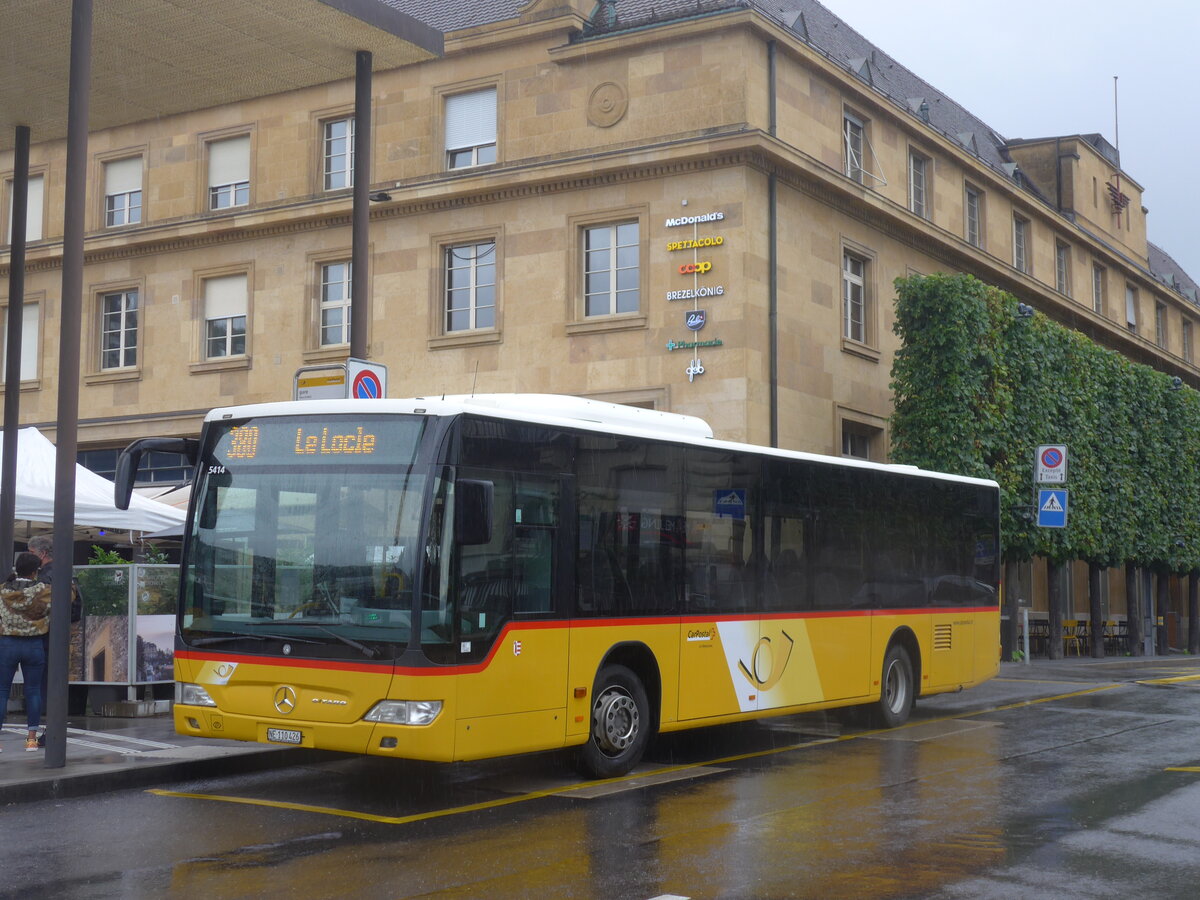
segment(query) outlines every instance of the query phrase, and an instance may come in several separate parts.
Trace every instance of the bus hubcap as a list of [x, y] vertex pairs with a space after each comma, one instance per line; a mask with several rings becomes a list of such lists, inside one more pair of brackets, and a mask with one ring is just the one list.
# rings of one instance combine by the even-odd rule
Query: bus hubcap
[[639, 713], [636, 705], [630, 696], [615, 689], [610, 689], [597, 700], [593, 713], [593, 732], [600, 748], [607, 753], [619, 753], [628, 747], [637, 736], [639, 725]]
[[900, 670], [900, 666], [896, 661], [890, 665], [885, 682], [885, 696], [888, 707], [894, 712], [901, 710], [906, 700], [906, 686]]

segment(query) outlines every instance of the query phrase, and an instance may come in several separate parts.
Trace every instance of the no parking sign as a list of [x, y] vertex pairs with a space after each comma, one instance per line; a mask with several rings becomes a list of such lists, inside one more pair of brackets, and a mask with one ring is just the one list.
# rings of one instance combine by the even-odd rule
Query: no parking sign
[[1037, 449], [1035, 460], [1035, 482], [1041, 484], [1053, 483], [1058, 484], [1067, 483], [1067, 447], [1063, 445], [1040, 445]]

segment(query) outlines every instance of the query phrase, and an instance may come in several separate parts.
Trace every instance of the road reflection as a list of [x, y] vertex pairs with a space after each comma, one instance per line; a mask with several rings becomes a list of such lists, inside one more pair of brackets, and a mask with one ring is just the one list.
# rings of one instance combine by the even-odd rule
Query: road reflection
[[[171, 890], [214, 897], [287, 896], [302, 887], [303, 896], [484, 897], [651, 898], [667, 892], [690, 898], [899, 897], [921, 895], [1006, 860], [997, 725], [949, 721], [743, 759], [707, 777], [581, 800], [569, 790], [533, 801], [439, 817], [397, 826], [341, 819], [339, 830], [293, 830], [306, 819], [284, 808], [246, 814], [255, 824], [239, 849], [178, 862], [172, 870]], [[422, 782], [408, 791], [378, 780], [388, 772], [375, 761], [353, 761], [315, 788], [316, 794], [365, 802], [373, 798], [372, 809], [394, 815], [410, 814], [436, 798], [466, 803], [490, 796], [504, 781], [540, 784], [543, 791], [573, 784], [572, 777], [548, 757], [540, 770], [516, 762], [499, 777], [489, 767], [421, 769]], [[748, 729], [715, 739], [724, 750], [739, 744], [744, 756], [778, 741], [768, 731]], [[199, 803], [188, 815], [193, 828], [215, 816], [229, 825], [228, 806]]]

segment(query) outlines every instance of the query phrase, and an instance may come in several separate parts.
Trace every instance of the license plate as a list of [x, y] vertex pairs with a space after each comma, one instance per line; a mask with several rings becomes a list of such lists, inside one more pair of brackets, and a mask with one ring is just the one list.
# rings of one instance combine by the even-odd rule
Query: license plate
[[267, 741], [274, 742], [298, 745], [302, 743], [302, 732], [298, 730], [290, 730], [274, 728], [267, 728]]

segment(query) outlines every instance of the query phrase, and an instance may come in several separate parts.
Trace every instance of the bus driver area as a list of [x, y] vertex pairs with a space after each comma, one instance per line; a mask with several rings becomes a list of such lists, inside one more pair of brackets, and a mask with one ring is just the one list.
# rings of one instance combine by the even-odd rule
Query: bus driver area
[[[176, 442], [194, 461], [196, 474], [183, 553], [176, 656], [176, 724], [181, 733], [443, 762], [575, 747], [581, 771], [600, 779], [632, 771], [656, 734], [843, 706], [863, 706], [885, 727], [904, 723], [917, 696], [970, 687], [994, 676], [999, 667], [999, 491], [994, 482], [715, 440], [707, 424], [692, 417], [555, 395], [485, 395], [431, 399], [291, 402], [213, 410], [198, 441]], [[118, 498], [129, 489], [142, 447], [163, 448], [163, 438], [127, 447], [118, 470]]]

